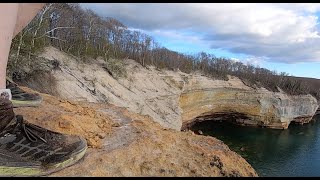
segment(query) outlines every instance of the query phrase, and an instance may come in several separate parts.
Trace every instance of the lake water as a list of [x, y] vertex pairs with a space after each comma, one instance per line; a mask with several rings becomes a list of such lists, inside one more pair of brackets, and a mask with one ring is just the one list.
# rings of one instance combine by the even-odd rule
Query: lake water
[[291, 177], [320, 176], [320, 116], [318, 115], [309, 124], [299, 125], [292, 123], [287, 130], [281, 130], [262, 128], [237, 126], [226, 122], [208, 121], [195, 124], [192, 128], [193, 131], [201, 130], [204, 135], [209, 135], [221, 140], [231, 149], [239, 154], [248, 161], [260, 176], [278, 176], [282, 177], [291, 176]]

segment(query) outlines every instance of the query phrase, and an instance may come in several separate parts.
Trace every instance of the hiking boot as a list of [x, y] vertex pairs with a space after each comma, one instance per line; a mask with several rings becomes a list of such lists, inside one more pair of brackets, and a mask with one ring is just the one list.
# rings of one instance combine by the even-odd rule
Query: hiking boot
[[40, 105], [42, 101], [42, 97], [38, 94], [34, 94], [25, 92], [25, 91], [18, 87], [18, 85], [9, 79], [7, 77], [6, 82], [6, 88], [11, 90], [12, 98], [12, 102], [14, 107], [19, 107], [30, 106], [28, 107], [34, 106], [38, 106]]
[[25, 121], [21, 115], [15, 115], [13, 111], [12, 103], [8, 100], [0, 98], [0, 176], [43, 176], [57, 171], [74, 164], [84, 156], [87, 146], [86, 140], [80, 137], [72, 135], [64, 135], [60, 133], [51, 131]]

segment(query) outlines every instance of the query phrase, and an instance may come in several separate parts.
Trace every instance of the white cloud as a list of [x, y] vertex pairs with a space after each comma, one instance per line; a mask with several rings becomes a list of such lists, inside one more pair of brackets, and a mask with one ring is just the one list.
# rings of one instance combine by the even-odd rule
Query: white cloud
[[[314, 14], [320, 10], [320, 4], [301, 3], [295, 4], [291, 3], [287, 4], [281, 3], [282, 4], [242, 3], [225, 4], [219, 3], [191, 3], [179, 4], [173, 3], [167, 4], [163, 3], [159, 4], [154, 3], [148, 4], [125, 4], [121, 3], [117, 4], [85, 4], [84, 6], [92, 8], [101, 15], [114, 17], [130, 27], [164, 35], [179, 40], [187, 39], [196, 43], [210, 43], [212, 48], [221, 48], [234, 53], [241, 53], [257, 57], [266, 57], [268, 61], [273, 61], [290, 63], [316, 61], [320, 62], [320, 39], [318, 25], [318, 17]], [[199, 33], [199, 36], [185, 34], [186, 31], [194, 32], [194, 34]]]
[[129, 30], [140, 31], [140, 32], [148, 34], [152, 36], [163, 37], [169, 39], [170, 39], [171, 42], [180, 42], [182, 41], [190, 43], [195, 43], [201, 45], [208, 43], [209, 42], [205, 42], [201, 37], [194, 35], [182, 32], [180, 32], [172, 30], [153, 30], [149, 31], [141, 29], [133, 28], [128, 28]]
[[240, 59], [232, 57], [229, 59], [235, 62], [240, 62]]
[[265, 59], [266, 58], [258, 57], [248, 57], [244, 59], [243, 58], [242, 62], [247, 65], [260, 66], [264, 63]]

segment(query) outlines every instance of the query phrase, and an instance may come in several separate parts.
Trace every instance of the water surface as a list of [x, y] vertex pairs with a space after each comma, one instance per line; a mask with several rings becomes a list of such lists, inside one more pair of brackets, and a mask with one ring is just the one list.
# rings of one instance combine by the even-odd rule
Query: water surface
[[234, 151], [238, 153], [250, 163], [260, 176], [320, 176], [320, 116], [316, 116], [312, 122], [303, 125], [291, 124], [287, 130], [279, 130], [263, 128], [245, 127], [234, 125], [226, 122], [208, 121], [195, 124], [192, 128], [193, 131], [201, 130], [204, 135], [209, 135], [217, 138], [221, 140], [231, 148]]

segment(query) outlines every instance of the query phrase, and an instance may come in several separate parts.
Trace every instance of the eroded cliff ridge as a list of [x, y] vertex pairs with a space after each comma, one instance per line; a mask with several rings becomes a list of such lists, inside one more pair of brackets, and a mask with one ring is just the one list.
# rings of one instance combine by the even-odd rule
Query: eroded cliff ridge
[[228, 119], [239, 124], [246, 125], [253, 125], [272, 128], [284, 129], [288, 127], [291, 122], [308, 123], [314, 115], [319, 105], [316, 99], [310, 95], [290, 96], [281, 92], [271, 92], [263, 88], [254, 89], [245, 85], [239, 78], [229, 76], [229, 81], [216, 80], [203, 76], [199, 73], [187, 74], [179, 71], [159, 70], [151, 66], [146, 68], [132, 60], [127, 59], [123, 60], [127, 73], [127, 77], [115, 79], [104, 67], [105, 63], [102, 59], [91, 60], [90, 63], [80, 63], [75, 58], [64, 53], [52, 47], [48, 47], [41, 56], [49, 60], [55, 60], [59, 61], [59, 70], [55, 70], [51, 73], [55, 80], [55, 88], [58, 96], [67, 99], [78, 101], [101, 102], [107, 102], [120, 107], [124, 107], [133, 112], [144, 115], [149, 115], [156, 122], [164, 127], [179, 130], [184, 129], [197, 121], [208, 120], [219, 120]]
[[[317, 100], [313, 96], [309, 95], [290, 96], [280, 92], [272, 92], [262, 89], [252, 90], [229, 88], [207, 88], [206, 86], [196, 85], [198, 86], [193, 85], [188, 91], [183, 92], [180, 98], [180, 106], [183, 110], [182, 116], [183, 124], [182, 130], [198, 121], [211, 120], [228, 120], [241, 125], [247, 125], [281, 129], [286, 129], [291, 122], [302, 123], [300, 124], [307, 123], [311, 120], [318, 108]], [[196, 89], [192, 87], [197, 87]]]
[[[82, 136], [86, 138], [89, 146], [87, 153], [80, 162], [72, 166], [50, 175], [51, 176], [163, 176], [257, 176], [255, 170], [240, 156], [228, 148], [223, 142], [212, 137], [196, 135], [192, 131], [184, 132], [163, 128], [159, 124], [154, 122], [149, 116], [142, 116], [111, 104], [103, 103], [75, 102], [61, 99], [45, 94], [41, 94], [45, 99], [40, 107], [27, 107], [15, 109], [15, 112], [24, 116], [27, 121], [34, 123], [52, 130], [68, 134], [74, 134]], [[27, 88], [23, 88], [28, 91], [33, 91]]]

